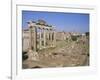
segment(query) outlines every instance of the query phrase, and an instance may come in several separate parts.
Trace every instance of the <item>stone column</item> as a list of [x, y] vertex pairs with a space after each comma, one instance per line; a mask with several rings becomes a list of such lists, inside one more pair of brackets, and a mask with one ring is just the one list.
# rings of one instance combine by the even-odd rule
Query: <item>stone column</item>
[[56, 44], [56, 31], [54, 29], [54, 35], [53, 33], [54, 37], [53, 35], [54, 39], [53, 41], [54, 43], [53, 44], [55, 48]]
[[46, 30], [44, 28], [43, 32], [43, 36], [44, 48], [46, 47]]
[[39, 39], [39, 47], [41, 50], [42, 46], [42, 39], [41, 35], [42, 35], [41, 29], [40, 28]]
[[29, 23], [28, 21], [29, 31], [30, 40], [29, 38], [30, 45], [29, 43], [30, 47], [29, 45], [29, 50], [27, 54], [28, 54], [28, 60], [39, 60], [39, 57], [37, 51], [36, 53], [37, 49], [37, 31], [35, 26], [34, 25], [36, 24], [31, 21]]
[[33, 27], [29, 26], [29, 50], [32, 50], [32, 28]]
[[46, 35], [47, 33], [47, 38], [49, 42], [49, 31], [48, 29]]
[[24, 50], [24, 37], [22, 35], [22, 53]]
[[52, 30], [50, 30], [50, 45], [52, 48], [52, 40], [53, 42], [52, 37]]
[[37, 51], [37, 30], [36, 26], [33, 26], [33, 28], [34, 34], [33, 32], [34, 37], [33, 40], [34, 38], [33, 42], [34, 50], [33, 48], [32, 60], [38, 61], [39, 59], [39, 57]]
[[35, 26], [33, 26], [33, 31], [34, 35], [33, 33], [34, 36], [33, 40], [34, 38], [33, 42], [33, 46], [34, 50], [32, 50], [36, 52], [37, 50], [37, 30]]
[[49, 31], [47, 28], [46, 35], [47, 42], [46, 40], [47, 44], [46, 46], [49, 47], [50, 46], [49, 43], [50, 42], [49, 39]]

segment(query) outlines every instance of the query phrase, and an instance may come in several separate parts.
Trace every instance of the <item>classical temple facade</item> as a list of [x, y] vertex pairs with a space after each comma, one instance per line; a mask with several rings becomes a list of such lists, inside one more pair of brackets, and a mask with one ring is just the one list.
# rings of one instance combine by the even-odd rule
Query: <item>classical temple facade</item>
[[25, 52], [29, 52], [30, 50], [34, 52], [38, 52], [37, 51], [45, 48], [54, 47], [56, 46], [56, 36], [55, 27], [52, 26], [47, 24], [44, 20], [38, 20], [37, 22], [31, 21], [27, 22], [28, 28], [29, 29], [23, 29], [22, 34], [23, 32], [22, 39], [22, 51]]

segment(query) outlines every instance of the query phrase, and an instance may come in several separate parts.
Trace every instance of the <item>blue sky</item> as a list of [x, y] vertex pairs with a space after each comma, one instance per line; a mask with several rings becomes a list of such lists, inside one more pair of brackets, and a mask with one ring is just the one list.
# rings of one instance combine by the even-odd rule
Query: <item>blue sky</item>
[[26, 22], [30, 20], [38, 21], [36, 20], [41, 19], [42, 19], [46, 21], [49, 25], [53, 25], [56, 26], [56, 30], [59, 31], [74, 32], [81, 32], [79, 33], [89, 32], [89, 14], [77, 13], [69, 13], [55, 12], [50, 12], [36, 11], [22, 11], [22, 24], [23, 28], [27, 28], [27, 23]]

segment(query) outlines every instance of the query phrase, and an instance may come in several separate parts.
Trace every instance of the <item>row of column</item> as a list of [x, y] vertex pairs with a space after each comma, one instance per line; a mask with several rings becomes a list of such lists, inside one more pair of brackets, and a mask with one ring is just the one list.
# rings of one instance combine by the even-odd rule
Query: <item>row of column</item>
[[[39, 33], [39, 47], [40, 49], [48, 47], [52, 47], [55, 46], [56, 42], [56, 40], [55, 31], [47, 30], [46, 29], [41, 29], [41, 31]], [[43, 35], [43, 39], [42, 40], [42, 35]], [[43, 44], [42, 46], [42, 42], [43, 40]], [[43, 32], [42, 34], [42, 30], [43, 30]], [[49, 45], [46, 44], [49, 43]]]
[[[54, 30], [52, 30], [40, 29], [41, 31], [39, 33], [39, 49], [40, 49], [48, 47], [54, 47], [56, 44], [56, 34]], [[34, 50], [32, 51], [37, 51], [37, 28], [35, 26], [31, 26], [30, 28], [29, 26], [29, 41], [30, 39], [29, 44], [29, 49]], [[43, 40], [43, 44], [42, 46], [42, 42]], [[46, 44], [49, 43], [48, 45]], [[42, 36], [43, 34], [43, 38]]]

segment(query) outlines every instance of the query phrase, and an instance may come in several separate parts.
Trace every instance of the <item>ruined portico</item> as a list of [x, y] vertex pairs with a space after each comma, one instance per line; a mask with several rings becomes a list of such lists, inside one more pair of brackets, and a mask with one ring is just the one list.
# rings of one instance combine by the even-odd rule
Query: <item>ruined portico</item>
[[41, 20], [36, 21], [38, 22], [30, 21], [27, 22], [28, 26], [29, 34], [29, 39], [28, 54], [28, 59], [31, 60], [38, 60], [39, 59], [37, 51], [45, 48], [55, 47], [56, 45], [56, 35], [54, 27], [50, 25], [47, 25], [45, 21]]

